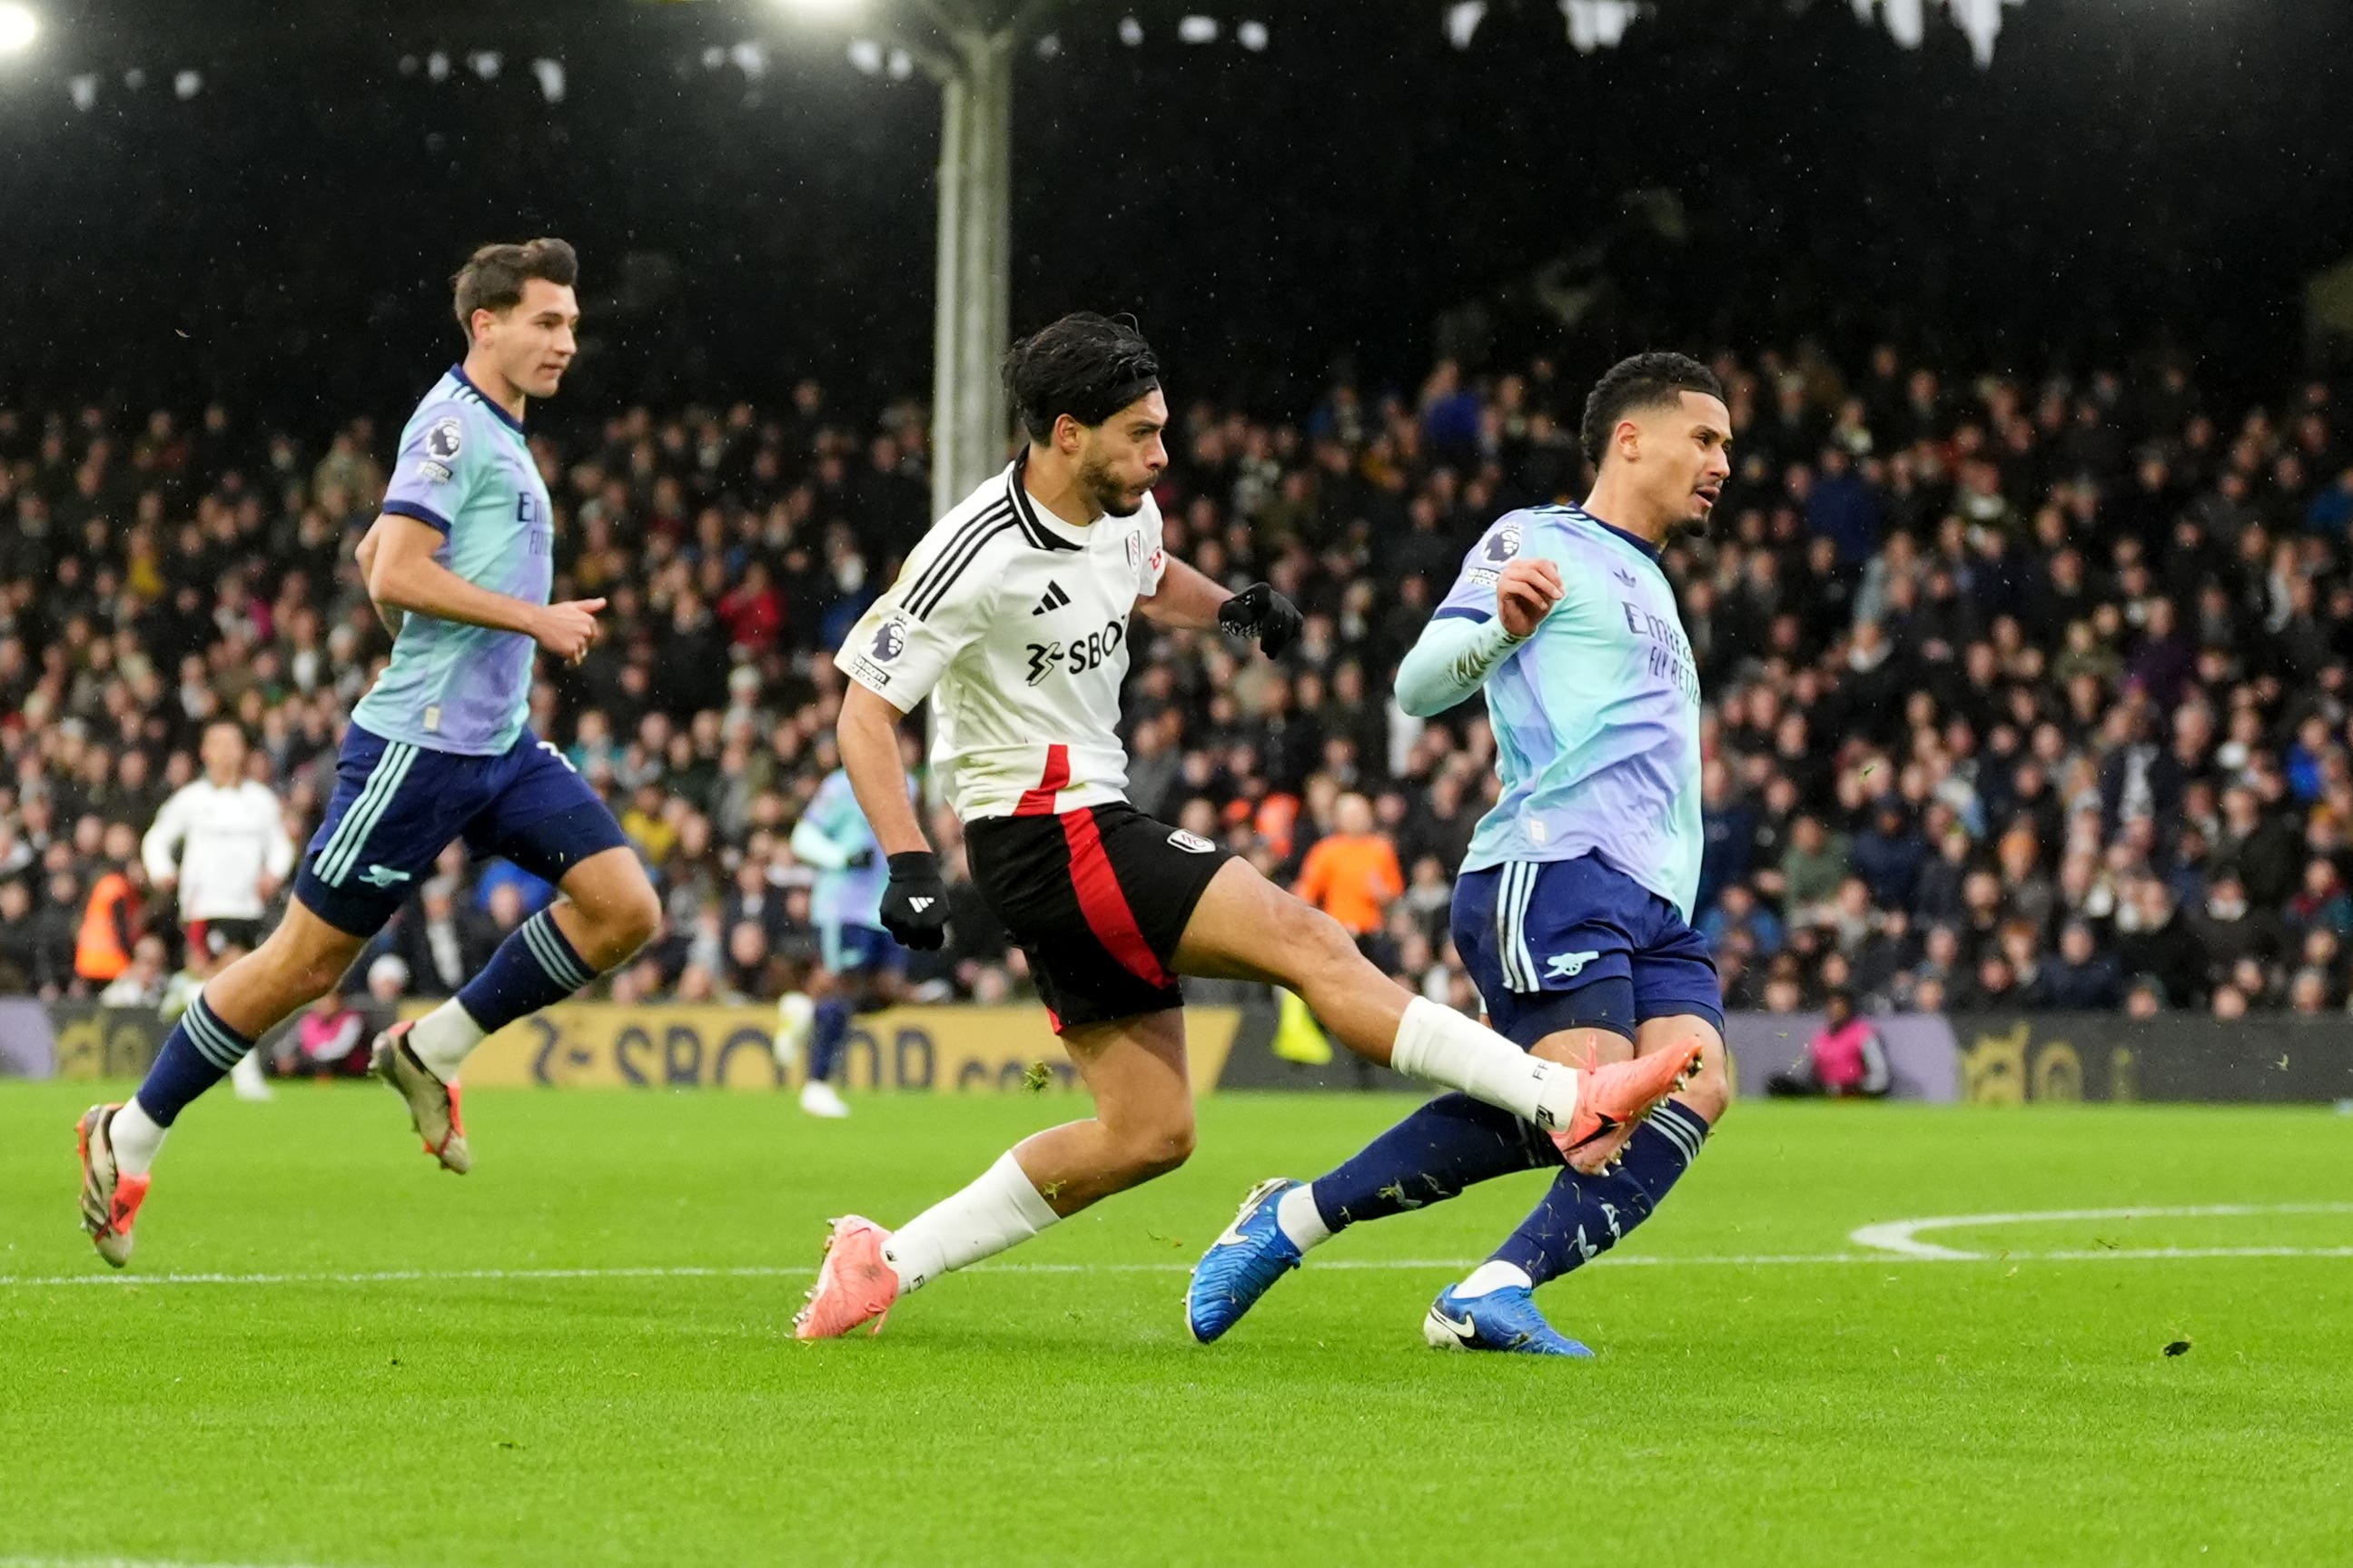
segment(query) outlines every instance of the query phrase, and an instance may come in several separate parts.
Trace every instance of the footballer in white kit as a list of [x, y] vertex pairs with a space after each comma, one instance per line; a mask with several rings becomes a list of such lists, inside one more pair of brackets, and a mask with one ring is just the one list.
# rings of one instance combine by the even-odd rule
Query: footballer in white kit
[[1575, 1146], [1643, 1115], [1681, 1079], [1687, 1064], [1649, 1058], [1592, 1072], [1533, 1058], [1475, 1022], [1414, 995], [1378, 973], [1336, 922], [1275, 887], [1224, 847], [1147, 816], [1125, 802], [1126, 758], [1116, 731], [1133, 614], [1175, 628], [1222, 628], [1280, 658], [1302, 628], [1299, 610], [1264, 582], [1234, 592], [1166, 554], [1151, 489], [1166, 468], [1167, 408], [1152, 351], [1134, 325], [1083, 312], [1055, 322], [1010, 351], [1005, 378], [1030, 444], [929, 531], [835, 657], [849, 681], [837, 726], [843, 765], [890, 869], [878, 919], [896, 941], [927, 950], [944, 942], [948, 904], [938, 862], [908, 801], [898, 737], [902, 718], [927, 697], [934, 702], [933, 763], [946, 767], [975, 885], [1024, 952], [1054, 1028], [1095, 1103], [1095, 1115], [1025, 1139], [974, 1183], [891, 1233], [858, 1215], [837, 1220], [796, 1335], [821, 1340], [882, 1319], [903, 1292], [1015, 1245], [1098, 1200], [1175, 1169], [1194, 1144], [1179, 973], [1277, 983], [1301, 994], [1334, 1036], [1369, 1058], [1460, 1089]]
[[[165, 988], [163, 1013], [175, 1021], [211, 975], [259, 945], [268, 907], [295, 866], [295, 847], [285, 827], [282, 804], [265, 784], [244, 776], [248, 745], [240, 725], [224, 718], [207, 725], [199, 749], [205, 773], [167, 798], [142, 841], [142, 858], [151, 882], [160, 891], [175, 892], [185, 941], [185, 968]], [[242, 1100], [265, 1100], [272, 1097], [256, 1049], [239, 1055], [231, 1072], [234, 1092]]]
[[1036, 507], [1022, 481], [1031, 453], [1029, 447], [946, 516], [918, 546], [896, 587], [867, 612], [838, 658], [851, 679], [889, 700], [932, 698], [934, 758], [951, 763], [950, 804], [965, 827], [973, 879], [1022, 947], [1057, 1032], [1180, 1005], [1170, 960], [1194, 905], [1229, 853], [1212, 842], [1153, 820], [1125, 803], [1125, 752], [1116, 735], [1130, 615], [1159, 590], [1167, 568], [1157, 507], [1147, 492], [1135, 511], [1076, 529]]
[[167, 798], [142, 841], [142, 858], [153, 886], [175, 893], [187, 943], [189, 968], [205, 972], [228, 950], [249, 951], [259, 944], [268, 905], [293, 868], [296, 849], [285, 827], [281, 803], [267, 786], [244, 776], [248, 744], [239, 726], [223, 719], [207, 726], [200, 747], [205, 773]]

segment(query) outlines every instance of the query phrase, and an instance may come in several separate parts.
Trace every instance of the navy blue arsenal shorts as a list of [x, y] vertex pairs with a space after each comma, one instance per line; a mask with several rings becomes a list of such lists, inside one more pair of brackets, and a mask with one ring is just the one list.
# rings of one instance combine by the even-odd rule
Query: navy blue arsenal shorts
[[463, 755], [386, 740], [353, 724], [347, 731], [338, 760], [336, 786], [321, 826], [304, 851], [295, 895], [322, 920], [353, 935], [372, 936], [412, 893], [448, 844], [461, 837], [475, 857], [502, 857], [553, 884], [587, 857], [628, 842], [608, 808], [556, 749], [526, 729], [506, 753], [493, 756]]
[[1551, 862], [1511, 862], [1460, 877], [1452, 904], [1452, 935], [1460, 956], [1486, 1005], [1492, 1026], [1525, 1047], [1562, 1029], [1601, 1026], [1631, 1039], [1639, 1024], [1654, 1017], [1691, 1014], [1723, 1028], [1721, 990], [1707, 945], [1672, 904], [1594, 855]]

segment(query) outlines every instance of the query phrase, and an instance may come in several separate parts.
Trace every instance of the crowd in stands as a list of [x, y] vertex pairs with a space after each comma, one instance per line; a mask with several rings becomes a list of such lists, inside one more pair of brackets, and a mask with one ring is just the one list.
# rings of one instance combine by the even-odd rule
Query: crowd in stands
[[[1715, 945], [1729, 1005], [1794, 1011], [1849, 992], [1867, 1009], [2339, 1009], [2353, 981], [2353, 410], [2328, 384], [2290, 384], [2267, 407], [2217, 406], [2180, 364], [1968, 379], [1885, 348], [1845, 367], [1808, 348], [1718, 360], [1735, 414], [1736, 473], [1708, 533], [1668, 549], [1703, 686], [1706, 853], [1695, 921]], [[233, 715], [301, 842], [318, 821], [345, 715], [389, 647], [351, 562], [382, 489], [394, 432], [359, 421], [313, 447], [217, 406], [125, 417], [91, 408], [0, 410], [0, 992], [95, 995], [178, 940], [170, 902], [145, 888], [134, 845], [165, 795], [192, 777], [201, 726]], [[1160, 500], [1170, 550], [1230, 584], [1269, 578], [1307, 612], [1304, 637], [1279, 664], [1216, 635], [1134, 626], [1127, 716], [1134, 803], [1237, 849], [1338, 915], [1386, 967], [1439, 999], [1476, 1005], [1445, 936], [1452, 873], [1493, 790], [1493, 741], [1475, 703], [1426, 724], [1393, 706], [1389, 679], [1478, 533], [1508, 508], [1581, 497], [1588, 473], [1573, 435], [1590, 373], [1542, 361], [1479, 376], [1441, 363], [1419, 387], [1337, 386], [1285, 419], [1178, 400]], [[622, 998], [771, 998], [816, 954], [790, 827], [828, 769], [842, 679], [825, 656], [892, 574], [930, 516], [923, 413], [911, 404], [853, 419], [805, 383], [778, 405], [621, 411], [599, 421], [557, 403], [531, 437], [558, 506], [558, 596], [606, 595], [605, 637], [578, 669], [543, 669], [533, 721], [607, 796], [658, 879], [666, 934], [607, 988]], [[348, 983], [445, 995], [549, 889], [454, 849]], [[951, 944], [914, 962], [923, 994], [1000, 999], [1022, 994], [1022, 964], [965, 878], [954, 821], [932, 818], [953, 872]]]

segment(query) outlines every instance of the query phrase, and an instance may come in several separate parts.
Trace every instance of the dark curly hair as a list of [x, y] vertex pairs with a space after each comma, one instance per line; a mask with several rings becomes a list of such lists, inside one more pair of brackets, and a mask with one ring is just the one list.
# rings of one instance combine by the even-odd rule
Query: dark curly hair
[[1068, 314], [1013, 345], [1005, 357], [1002, 373], [1006, 393], [1031, 441], [1048, 440], [1059, 417], [1066, 413], [1084, 426], [1097, 426], [1159, 384], [1159, 365], [1154, 352], [1131, 318], [1114, 320], [1090, 311]]
[[1599, 468], [1616, 425], [1631, 410], [1676, 405], [1682, 392], [1692, 391], [1725, 400], [1724, 385], [1708, 367], [1687, 355], [1668, 352], [1651, 352], [1630, 356], [1611, 367], [1594, 386], [1584, 407], [1579, 437], [1587, 457]]

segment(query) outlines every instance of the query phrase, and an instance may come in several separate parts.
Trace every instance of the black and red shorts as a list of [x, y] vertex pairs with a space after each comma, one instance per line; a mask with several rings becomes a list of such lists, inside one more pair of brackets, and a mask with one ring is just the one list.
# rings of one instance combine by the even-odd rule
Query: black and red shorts
[[1040, 813], [977, 820], [965, 826], [968, 860], [974, 882], [1024, 953], [1057, 1033], [1179, 1006], [1183, 1001], [1172, 963], [1186, 925], [1210, 880], [1231, 853], [1209, 841], [1156, 821], [1123, 802], [1051, 815]]
[[189, 963], [209, 963], [233, 946], [248, 952], [259, 946], [265, 934], [263, 921], [256, 919], [222, 918], [189, 920], [184, 927]]

